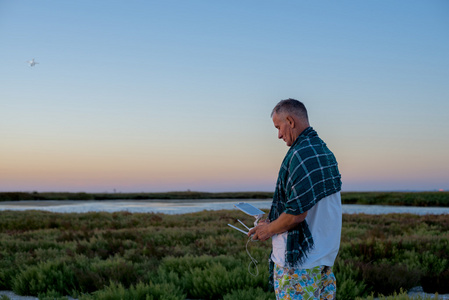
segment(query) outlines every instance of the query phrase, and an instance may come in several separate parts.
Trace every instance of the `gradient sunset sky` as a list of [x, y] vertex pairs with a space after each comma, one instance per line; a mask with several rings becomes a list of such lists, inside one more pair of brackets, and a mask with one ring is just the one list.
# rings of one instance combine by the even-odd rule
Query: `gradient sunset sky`
[[[288, 148], [278, 137], [270, 117], [271, 110], [280, 99], [293, 98], [303, 101], [309, 110], [310, 122], [337, 157], [342, 175], [344, 191], [430, 190], [449, 189], [449, 2], [445, 0], [413, 1], [374, 0], [370, 1], [180, 1], [72, 1], [0, 0], [0, 191], [148, 192], [194, 190], [199, 191], [273, 191], [281, 162]], [[32, 68], [26, 63], [33, 58], [40, 63]]]

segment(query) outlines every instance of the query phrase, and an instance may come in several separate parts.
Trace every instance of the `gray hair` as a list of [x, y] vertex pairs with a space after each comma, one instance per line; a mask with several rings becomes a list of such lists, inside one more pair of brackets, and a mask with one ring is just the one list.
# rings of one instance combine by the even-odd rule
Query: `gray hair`
[[292, 114], [296, 116], [301, 119], [306, 120], [308, 121], [308, 117], [307, 110], [304, 104], [301, 102], [297, 100], [290, 98], [289, 99], [281, 100], [273, 109], [271, 115], [272, 118], [275, 113], [277, 114], [286, 113]]

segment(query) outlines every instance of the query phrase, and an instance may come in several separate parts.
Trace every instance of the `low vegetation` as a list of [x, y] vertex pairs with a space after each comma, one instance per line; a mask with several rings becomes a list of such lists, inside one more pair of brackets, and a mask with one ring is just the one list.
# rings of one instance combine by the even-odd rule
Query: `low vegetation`
[[445, 191], [438, 192], [342, 192], [342, 204], [347, 204], [381, 205], [410, 206], [435, 207], [449, 207], [449, 192]]
[[[269, 192], [245, 192], [223, 193], [212, 193], [187, 191], [181, 192], [151, 193], [86, 193], [38, 192], [0, 192], [0, 201], [13, 201], [26, 200], [30, 201], [37, 200], [127, 200], [171, 200], [194, 199], [272, 199], [273, 193]], [[422, 206], [449, 207], [449, 192], [342, 192], [342, 204], [355, 204], [411, 206]]]
[[[250, 225], [253, 219], [237, 211], [211, 211], [180, 215], [171, 215], [121, 212], [115, 213], [98, 212], [86, 213], [54, 213], [39, 211], [1, 211], [0, 216], [0, 290], [11, 290], [20, 295], [31, 295], [46, 299], [63, 299], [68, 295], [80, 299], [228, 299], [274, 299], [274, 295], [268, 284], [268, 258], [271, 246], [269, 242], [250, 242], [248, 246], [251, 254], [258, 262], [259, 276], [252, 276], [248, 271], [256, 272], [245, 250], [247, 237], [225, 225], [229, 223], [236, 224], [236, 217]], [[372, 299], [381, 295], [397, 295], [398, 299], [409, 299], [405, 292], [414, 286], [422, 286], [427, 293], [449, 293], [449, 215], [430, 215], [422, 216], [405, 214], [371, 215], [343, 215], [342, 244], [334, 269], [338, 284], [338, 299]]]

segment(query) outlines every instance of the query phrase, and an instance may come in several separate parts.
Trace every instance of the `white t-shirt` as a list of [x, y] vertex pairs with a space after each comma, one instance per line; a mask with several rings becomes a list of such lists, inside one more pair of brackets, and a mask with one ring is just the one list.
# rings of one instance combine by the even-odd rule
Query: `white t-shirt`
[[[314, 247], [307, 253], [307, 257], [304, 262], [297, 268], [308, 269], [322, 265], [329, 266], [333, 266], [336, 257], [340, 246], [341, 231], [342, 225], [342, 217], [341, 198], [340, 191], [321, 200], [309, 210], [305, 220], [309, 227], [314, 243]], [[272, 239], [273, 252], [271, 258], [279, 267], [285, 267], [285, 255], [287, 236], [287, 232], [284, 233], [273, 236]]]

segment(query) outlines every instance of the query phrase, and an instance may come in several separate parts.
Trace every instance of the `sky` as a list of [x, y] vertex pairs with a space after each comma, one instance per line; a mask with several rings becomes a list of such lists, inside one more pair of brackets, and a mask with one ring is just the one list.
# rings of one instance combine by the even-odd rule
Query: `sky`
[[[273, 191], [280, 165], [288, 147], [278, 137], [270, 116], [272, 108], [282, 99], [296, 98], [307, 106], [311, 125], [335, 154], [342, 175], [343, 191], [430, 191], [449, 188], [449, 2], [445, 0], [287, 1], [198, 1], [168, 0], [160, 1], [22, 0], [0, 0], [0, 191], [141, 192], [186, 191], [226, 192], [243, 191]], [[26, 62], [34, 58], [39, 63], [32, 67]]]

